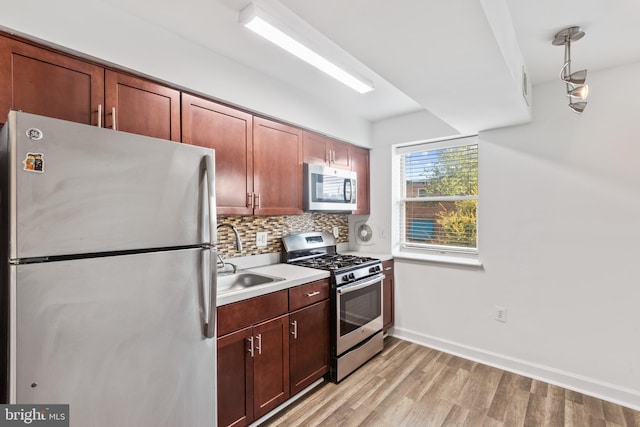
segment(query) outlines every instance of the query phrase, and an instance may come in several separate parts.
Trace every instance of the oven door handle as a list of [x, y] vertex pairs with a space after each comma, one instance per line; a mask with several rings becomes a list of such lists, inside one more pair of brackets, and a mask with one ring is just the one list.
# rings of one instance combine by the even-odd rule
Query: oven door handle
[[371, 285], [380, 281], [384, 280], [385, 276], [384, 274], [379, 274], [372, 277], [368, 278], [337, 288], [337, 293], [342, 295], [351, 292], [358, 290]]

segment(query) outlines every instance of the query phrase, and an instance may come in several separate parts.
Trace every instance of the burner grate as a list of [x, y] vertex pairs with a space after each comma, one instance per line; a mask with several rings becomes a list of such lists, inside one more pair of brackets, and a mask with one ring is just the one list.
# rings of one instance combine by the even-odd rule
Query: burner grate
[[332, 271], [346, 268], [364, 265], [374, 262], [378, 262], [378, 260], [373, 258], [350, 255], [334, 254], [330, 254], [302, 260], [292, 261], [293, 264], [306, 267], [328, 270]]

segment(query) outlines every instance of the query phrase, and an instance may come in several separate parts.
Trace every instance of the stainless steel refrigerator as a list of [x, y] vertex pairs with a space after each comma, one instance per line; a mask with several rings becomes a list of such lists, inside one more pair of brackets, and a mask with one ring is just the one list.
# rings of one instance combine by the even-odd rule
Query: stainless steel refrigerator
[[105, 426], [216, 426], [216, 369], [215, 314], [216, 280], [214, 154], [213, 150], [12, 111], [0, 134], [0, 188], [2, 239], [2, 329], [4, 370], [2, 378], [5, 403], [69, 404], [71, 427]]

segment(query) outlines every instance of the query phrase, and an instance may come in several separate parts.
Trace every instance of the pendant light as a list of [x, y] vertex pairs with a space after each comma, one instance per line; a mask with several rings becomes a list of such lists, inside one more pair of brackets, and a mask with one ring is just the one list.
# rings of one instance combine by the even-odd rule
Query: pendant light
[[560, 79], [566, 84], [566, 95], [569, 100], [569, 107], [575, 112], [579, 114], [583, 112], [588, 102], [573, 102], [574, 99], [584, 100], [588, 97], [589, 88], [586, 83], [587, 69], [571, 72], [571, 43], [579, 40], [586, 34], [577, 26], [572, 26], [558, 32], [551, 43], [556, 46], [565, 46], [564, 63], [560, 71]]

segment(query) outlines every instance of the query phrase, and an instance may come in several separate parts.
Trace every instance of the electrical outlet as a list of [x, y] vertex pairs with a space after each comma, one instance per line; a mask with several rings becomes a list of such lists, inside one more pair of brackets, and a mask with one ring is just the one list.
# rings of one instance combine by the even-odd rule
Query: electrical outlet
[[338, 238], [339, 236], [339, 227], [335, 226], [333, 228], [333, 234], [335, 238]]
[[268, 233], [266, 232], [257, 232], [256, 235], [256, 245], [259, 247], [266, 247], [267, 245], [267, 239]]
[[495, 309], [495, 317], [494, 317], [496, 321], [505, 322], [507, 322], [507, 309], [506, 307], [498, 306], [496, 304]]

